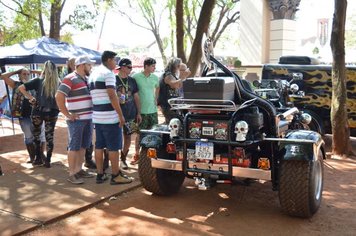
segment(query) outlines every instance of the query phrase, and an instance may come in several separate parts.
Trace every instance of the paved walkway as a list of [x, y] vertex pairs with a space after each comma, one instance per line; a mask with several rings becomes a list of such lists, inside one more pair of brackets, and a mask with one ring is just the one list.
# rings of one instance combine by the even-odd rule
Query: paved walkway
[[19, 127], [15, 127], [16, 131], [14, 135], [6, 136], [0, 126], [0, 165], [4, 174], [0, 179], [0, 236], [21, 234], [68, 216], [77, 213], [111, 197], [140, 186], [137, 169], [133, 168], [125, 173], [135, 178], [132, 184], [111, 186], [108, 181], [100, 185], [95, 183], [95, 178], [85, 179], [85, 183], [81, 185], [73, 185], [67, 181], [68, 174], [68, 170], [66, 154], [67, 130], [64, 122], [58, 122], [55, 133], [55, 144], [52, 168], [48, 169], [43, 167], [38, 167], [34, 168], [31, 164], [27, 164], [28, 155], [24, 145], [22, 133], [17, 131]]

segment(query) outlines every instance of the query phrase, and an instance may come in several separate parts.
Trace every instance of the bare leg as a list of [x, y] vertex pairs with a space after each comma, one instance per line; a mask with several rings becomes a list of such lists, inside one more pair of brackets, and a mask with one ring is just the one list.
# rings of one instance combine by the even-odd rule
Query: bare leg
[[68, 151], [68, 161], [69, 171], [69, 175], [71, 176], [77, 173], [76, 168], [76, 164], [79, 151]]
[[109, 158], [111, 163], [112, 169], [112, 175], [117, 175], [119, 172], [119, 161], [118, 163], [119, 157], [119, 152], [117, 151], [109, 151]]
[[140, 145], [139, 143], [140, 139], [140, 135], [138, 134], [136, 134], [135, 145], [135, 154], [139, 155]]
[[85, 150], [86, 149], [82, 148], [78, 151], [78, 155], [76, 159], [76, 167], [75, 169], [77, 174], [80, 170], [81, 170], [84, 162], [84, 156]]
[[103, 149], [95, 149], [95, 158], [97, 169], [97, 173], [99, 174], [103, 174], [103, 156], [104, 154]]
[[124, 134], [123, 136], [124, 138], [124, 145], [122, 151], [123, 153], [127, 155], [128, 152], [131, 144], [131, 135]]

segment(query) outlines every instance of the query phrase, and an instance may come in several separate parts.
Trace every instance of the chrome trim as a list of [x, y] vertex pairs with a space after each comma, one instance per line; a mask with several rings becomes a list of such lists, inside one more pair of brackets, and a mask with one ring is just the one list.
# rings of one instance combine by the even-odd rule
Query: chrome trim
[[278, 115], [276, 116], [278, 116], [282, 119], [284, 119], [291, 115], [299, 112], [298, 108], [294, 107], [290, 109], [289, 109], [283, 113]]
[[[266, 180], [271, 180], [271, 170], [263, 170], [259, 169], [247, 168], [233, 166], [232, 169], [233, 169], [232, 174], [235, 177], [240, 177], [257, 179]], [[156, 158], [158, 159], [151, 158], [151, 164], [153, 168], [179, 171], [183, 171], [182, 161], [170, 160], [162, 159]], [[228, 173], [228, 164], [216, 164], [200, 163], [189, 161], [189, 167], [194, 168], [206, 170], [220, 171], [226, 174]]]
[[234, 103], [233, 101], [229, 100], [225, 100], [203, 99], [185, 99], [180, 97], [178, 98], [172, 98], [168, 100], [168, 102], [171, 106], [171, 110], [181, 110], [185, 109], [198, 110], [209, 110], [228, 111], [235, 111], [237, 110], [239, 106]]
[[304, 139], [294, 139], [278, 138], [263, 138], [263, 141], [271, 141], [282, 142], [299, 143], [313, 143], [313, 144], [317, 142], [317, 141], [310, 140]]
[[155, 130], [151, 130], [141, 129], [140, 132], [143, 133], [151, 133], [166, 134], [170, 134], [170, 131], [165, 131]]

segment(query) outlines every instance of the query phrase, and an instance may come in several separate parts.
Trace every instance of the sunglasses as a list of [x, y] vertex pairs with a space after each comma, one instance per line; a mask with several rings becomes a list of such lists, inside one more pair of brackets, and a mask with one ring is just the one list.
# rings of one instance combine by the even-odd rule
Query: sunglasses
[[129, 69], [132, 69], [134, 67], [130, 66], [125, 66]]

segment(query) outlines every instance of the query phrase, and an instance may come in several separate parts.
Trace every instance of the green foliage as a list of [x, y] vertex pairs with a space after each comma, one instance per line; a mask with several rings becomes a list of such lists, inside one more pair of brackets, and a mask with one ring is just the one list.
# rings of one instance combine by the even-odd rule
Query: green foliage
[[60, 40], [64, 42], [66, 42], [70, 44], [74, 44], [74, 42], [72, 38], [72, 34], [68, 32], [67, 32], [62, 35], [61, 36]]
[[241, 60], [237, 59], [234, 61], [234, 67], [237, 68], [241, 67], [242, 63]]
[[317, 47], [315, 47], [312, 52], [314, 55], [319, 54], [319, 48]]
[[[0, 0], [0, 4], [7, 7], [6, 10], [6, 15], [12, 19], [7, 20], [12, 23], [10, 24], [3, 23], [4, 16], [1, 13], [0, 22], [0, 28], [3, 38], [1, 44], [4, 46], [22, 42], [29, 39], [37, 38], [42, 36], [41, 26], [43, 27], [43, 32], [45, 33], [51, 31], [47, 28], [50, 26], [51, 12], [51, 8], [52, 4], [63, 4], [63, 0]], [[92, 29], [95, 24], [95, 19], [99, 12], [90, 10], [87, 5], [78, 5], [72, 7], [73, 11], [68, 17], [68, 19], [62, 19], [62, 24], [61, 22], [59, 31], [66, 25], [70, 25], [76, 29], [83, 30], [88, 29]], [[94, 9], [98, 9], [102, 1], [98, 0], [89, 1], [94, 4]], [[61, 37], [67, 41], [71, 41], [71, 37], [69, 33], [64, 33]], [[108, 6], [112, 5], [113, 0], [108, 0], [104, 2]], [[73, 4], [73, 2], [67, 0], [66, 4]], [[41, 17], [43, 21], [41, 24]]]
[[[12, 15], [7, 12], [7, 16], [11, 19], [7, 19], [13, 24], [7, 24], [1, 25], [3, 35], [3, 39], [2, 46], [10, 45], [22, 42], [29, 39], [36, 38], [41, 36], [39, 25], [37, 24], [36, 13], [34, 9], [38, 8], [39, 1], [37, 0], [18, 1], [21, 5], [20, 10], [26, 14], [17, 13]], [[31, 14], [27, 13], [31, 12]]]
[[89, 10], [87, 6], [83, 5], [78, 5], [74, 10], [72, 14], [71, 14], [66, 22], [67, 23], [72, 26], [76, 29], [83, 30], [81, 31], [88, 29], [93, 29], [95, 24], [95, 20], [98, 14], [99, 13], [93, 13]]

